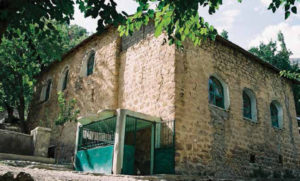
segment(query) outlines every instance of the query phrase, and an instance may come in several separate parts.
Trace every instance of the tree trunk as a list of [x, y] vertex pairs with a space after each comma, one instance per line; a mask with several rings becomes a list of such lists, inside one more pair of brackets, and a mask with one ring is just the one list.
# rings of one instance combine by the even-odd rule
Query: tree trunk
[[[2, 19], [0, 22], [0, 43], [1, 45], [3, 35], [7, 28], [8, 24], [8, 22], [7, 21]], [[6, 10], [9, 6], [10, 1], [8, 0], [0, 0], [0, 11]]]
[[18, 109], [19, 117], [23, 132], [25, 133], [29, 133], [29, 131], [27, 127], [27, 125], [25, 121], [25, 102], [23, 86], [22, 87], [23, 83], [23, 79], [21, 75], [18, 76], [19, 85], [21, 85], [20, 87], [19, 98], [19, 102]]
[[24, 96], [19, 95], [21, 96], [19, 96], [20, 105], [18, 106], [18, 110], [20, 122], [21, 123], [22, 131], [25, 133], [29, 133], [29, 131], [27, 125], [25, 121], [25, 103]]
[[8, 122], [12, 122], [14, 118], [13, 111], [14, 113], [14, 108], [7, 104], [8, 103], [3, 103], [5, 104], [5, 108], [7, 112], [8, 116], [7, 120]]
[[3, 35], [7, 28], [7, 22], [5, 21], [0, 21], [0, 43], [1, 45]]

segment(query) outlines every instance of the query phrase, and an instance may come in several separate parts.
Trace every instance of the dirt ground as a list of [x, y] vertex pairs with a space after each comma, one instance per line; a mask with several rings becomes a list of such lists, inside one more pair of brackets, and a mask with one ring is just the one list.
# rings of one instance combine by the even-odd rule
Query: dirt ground
[[[50, 170], [37, 168], [21, 167], [7, 166], [9, 165], [0, 164], [0, 175], [3, 175], [8, 172], [12, 172], [15, 177], [21, 172], [24, 172], [30, 174], [33, 178], [34, 180], [39, 181], [71, 181], [69, 180], [80, 181], [84, 180], [91, 181], [100, 181], [104, 181], [108, 180], [115, 181], [123, 180], [123, 179], [123, 178], [117, 177], [105, 176], [101, 175], [95, 176], [96, 175], [78, 173], [73, 171], [66, 171]], [[124, 180], [128, 180], [127, 179], [124, 179]], [[128, 179], [129, 180], [131, 180], [132, 179]]]
[[2, 179], [1, 178], [5, 173], [10, 172], [14, 175], [15, 179], [19, 173], [24, 172], [31, 175], [34, 181], [142, 181], [146, 180], [151, 181], [164, 181], [193, 180], [209, 180], [207, 179], [199, 179], [191, 177], [191, 178], [186, 177], [182, 179], [180, 176], [172, 175], [147, 176], [142, 176], [112, 175], [106, 175], [100, 174], [84, 173], [76, 172], [71, 170], [67, 170], [62, 168], [56, 168], [53, 171], [53, 167], [48, 167], [39, 165], [34, 166], [34, 165], [19, 167], [21, 166], [15, 166], [4, 164], [0, 162], [0, 177], [0, 181], [7, 181]]

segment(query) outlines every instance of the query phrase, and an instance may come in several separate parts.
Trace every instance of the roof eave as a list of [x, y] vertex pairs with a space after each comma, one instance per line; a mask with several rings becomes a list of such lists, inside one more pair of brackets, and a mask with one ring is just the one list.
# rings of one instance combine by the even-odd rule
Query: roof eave
[[[247, 57], [254, 59], [256, 61], [264, 66], [265, 66], [271, 69], [277, 73], [279, 74], [281, 70], [269, 63], [263, 60], [257, 56], [253, 54], [239, 46], [228, 40], [219, 35], [217, 35], [216, 40], [236, 50], [237, 50], [243, 54]], [[289, 80], [296, 84], [299, 84], [300, 86], [300, 80], [297, 80], [284, 77], [284, 78]]]

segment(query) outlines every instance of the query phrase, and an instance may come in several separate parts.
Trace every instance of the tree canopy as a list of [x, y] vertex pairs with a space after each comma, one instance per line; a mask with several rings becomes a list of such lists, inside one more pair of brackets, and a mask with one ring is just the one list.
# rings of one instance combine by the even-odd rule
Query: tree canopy
[[[213, 26], [209, 25], [199, 13], [200, 6], [204, 7], [208, 7], [209, 14], [214, 14], [222, 4], [223, 0], [135, 0], [139, 5], [135, 14], [130, 16], [124, 12], [118, 12], [116, 9], [117, 3], [113, 0], [106, 1], [102, 0], [75, 0], [49, 0], [41, 1], [37, 0], [23, 1], [0, 0], [0, 38], [8, 26], [15, 28], [26, 29], [30, 23], [37, 23], [40, 27], [44, 27], [44, 19], [49, 20], [54, 20], [68, 23], [73, 17], [75, 3], [79, 5], [80, 10], [85, 13], [85, 17], [99, 18], [97, 32], [103, 31], [106, 25], [111, 24], [116, 26], [121, 25], [119, 29], [121, 35], [129, 35], [134, 31], [140, 29], [142, 25], [148, 24], [150, 19], [153, 19], [155, 23], [155, 35], [158, 36], [163, 32], [167, 32], [170, 43], [175, 43], [181, 46], [181, 41], [187, 38], [191, 39], [195, 45], [199, 44], [204, 39], [209, 38], [214, 39], [217, 33]], [[268, 9], [275, 12], [280, 8], [284, 8], [286, 20], [292, 13], [297, 13], [297, 3], [300, 0], [272, 0]], [[151, 3], [157, 4], [155, 7], [149, 5]], [[49, 28], [53, 28], [50, 22]], [[242, 2], [242, 0], [237, 0], [237, 2]]]
[[27, 108], [34, 90], [35, 81], [35, 77], [41, 70], [52, 62], [60, 59], [65, 52], [76, 45], [85, 38], [87, 37], [87, 31], [84, 29], [75, 25], [69, 26], [65, 24], [60, 24], [56, 22], [50, 22], [53, 24], [55, 31], [50, 31], [46, 25], [43, 29], [36, 28], [39, 24], [30, 24], [26, 32], [22, 32], [19, 28], [9, 28], [9, 34], [3, 37], [0, 46], [0, 106], [4, 107], [9, 112], [14, 108], [18, 110], [19, 116], [21, 121], [24, 122]]

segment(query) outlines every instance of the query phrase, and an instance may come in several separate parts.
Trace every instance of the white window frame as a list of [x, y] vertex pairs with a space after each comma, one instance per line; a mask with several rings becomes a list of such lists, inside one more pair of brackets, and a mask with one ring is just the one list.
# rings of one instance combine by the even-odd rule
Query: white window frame
[[[228, 86], [226, 82], [218, 75], [217, 74], [213, 74], [209, 76], [208, 81], [208, 95], [209, 93], [209, 80], [212, 76], [213, 77], [218, 80], [221, 84], [223, 88], [224, 99], [224, 109], [227, 110], [229, 109], [230, 105], [229, 87]], [[214, 106], [216, 105], [210, 104]], [[222, 109], [223, 109], [223, 108], [219, 107]]]
[[273, 102], [276, 107], [278, 111], [278, 123], [279, 127], [275, 127], [272, 125], [272, 121], [270, 116], [271, 125], [273, 128], [282, 129], [283, 127], [283, 109], [279, 101], [275, 100], [273, 100], [269, 105], [270, 114], [268, 115], [272, 115], [271, 114], [270, 106]]
[[[249, 97], [250, 98], [251, 106], [251, 117], [252, 117], [251, 119], [246, 117], [244, 117], [243, 106], [245, 104], [242, 104], [242, 112], [243, 118], [248, 119], [254, 122], [257, 122], [258, 118], [257, 120], [257, 103], [255, 94], [252, 90], [248, 88], [244, 88], [242, 94], [245, 92]], [[242, 98], [243, 100], [243, 97]]]

